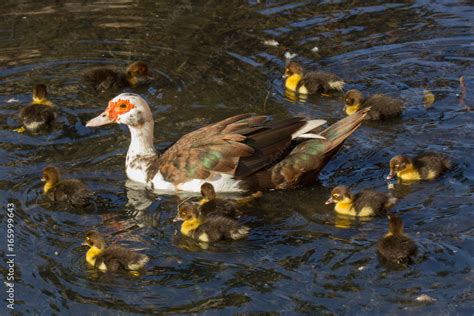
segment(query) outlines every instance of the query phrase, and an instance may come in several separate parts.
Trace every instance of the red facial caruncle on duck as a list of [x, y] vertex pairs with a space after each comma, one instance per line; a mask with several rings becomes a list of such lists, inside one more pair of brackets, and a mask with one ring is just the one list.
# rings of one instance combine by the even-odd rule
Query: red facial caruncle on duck
[[115, 101], [110, 101], [106, 110], [105, 111], [110, 119], [112, 119], [114, 122], [119, 123], [119, 116], [133, 109], [134, 105], [128, 100], [119, 99]]

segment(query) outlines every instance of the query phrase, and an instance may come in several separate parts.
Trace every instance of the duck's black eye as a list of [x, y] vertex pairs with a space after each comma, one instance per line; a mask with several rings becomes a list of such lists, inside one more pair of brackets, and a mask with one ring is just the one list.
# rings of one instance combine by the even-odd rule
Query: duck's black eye
[[124, 103], [122, 103], [121, 105], [120, 103], [120, 108], [124, 109], [125, 108], [128, 106]]

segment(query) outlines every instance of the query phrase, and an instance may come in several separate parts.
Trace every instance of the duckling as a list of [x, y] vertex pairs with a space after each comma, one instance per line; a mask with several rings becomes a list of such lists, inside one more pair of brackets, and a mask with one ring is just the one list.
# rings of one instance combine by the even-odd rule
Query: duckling
[[201, 185], [201, 193], [202, 197], [203, 197], [199, 203], [200, 207], [199, 208], [201, 215], [205, 217], [215, 216], [218, 215], [228, 217], [237, 218], [239, 214], [238, 210], [232, 202], [217, 198], [213, 185], [207, 182]]
[[345, 82], [335, 74], [321, 71], [312, 71], [305, 73], [301, 65], [293, 61], [289, 61], [286, 66], [283, 78], [285, 78], [285, 85], [286, 89], [302, 94], [308, 94], [321, 93], [325, 94], [332, 92], [342, 91], [345, 84]]
[[444, 154], [433, 152], [427, 152], [419, 155], [412, 159], [410, 157], [402, 155], [397, 155], [390, 160], [390, 173], [387, 177], [387, 181], [391, 179], [396, 175], [399, 179], [407, 181], [428, 180], [436, 179], [439, 176], [446, 171], [452, 168], [452, 164], [449, 158], [447, 158]]
[[43, 174], [42, 181], [45, 182], [43, 189], [45, 195], [51, 200], [57, 202], [65, 202], [75, 206], [83, 206], [87, 204], [90, 198], [92, 198], [93, 194], [84, 183], [76, 179], [72, 179], [60, 180], [60, 171], [56, 168], [51, 166], [43, 169]]
[[81, 244], [90, 247], [86, 254], [86, 261], [87, 263], [103, 272], [109, 271], [110, 272], [115, 272], [119, 270], [136, 271], [142, 269], [146, 264], [150, 260], [148, 256], [138, 253], [124, 247], [115, 245], [108, 247], [106, 247], [104, 239], [102, 235], [95, 231], [91, 231], [86, 234], [85, 241]]
[[366, 108], [370, 107], [371, 109], [365, 119], [370, 120], [383, 120], [399, 116], [401, 115], [403, 107], [403, 103], [402, 101], [383, 94], [376, 94], [364, 99], [363, 94], [359, 90], [353, 89], [347, 92], [345, 96], [345, 102], [344, 111], [346, 115], [350, 115], [358, 111], [361, 107]]
[[379, 255], [384, 259], [390, 262], [399, 264], [404, 263], [409, 263], [416, 254], [417, 252], [417, 247], [414, 241], [404, 234], [403, 229], [403, 224], [399, 216], [388, 216], [389, 220], [389, 230], [387, 234], [379, 240], [377, 246]]
[[47, 129], [50, 129], [58, 115], [58, 110], [47, 98], [47, 87], [43, 84], [38, 84], [34, 86], [31, 104], [21, 109], [19, 116], [23, 126], [16, 131], [21, 132], [27, 130], [34, 133]]
[[99, 67], [91, 70], [84, 75], [84, 81], [90, 84], [96, 91], [104, 91], [114, 89], [119, 89], [127, 87], [134, 87], [143, 83], [150, 79], [149, 74], [149, 69], [146, 63], [140, 61], [136, 61], [129, 65], [125, 71], [118, 70], [108, 67]]
[[223, 239], [238, 240], [248, 236], [250, 228], [246, 226], [241, 226], [235, 219], [217, 215], [218, 216], [202, 217], [196, 205], [189, 203], [182, 203], [179, 208], [178, 213], [172, 222], [183, 221], [183, 223], [180, 230], [182, 234], [195, 240], [208, 243], [211, 242], [215, 242]]
[[324, 203], [327, 204], [335, 203], [335, 211], [343, 215], [358, 216], [362, 217], [367, 216], [385, 215], [388, 208], [392, 207], [396, 203], [397, 199], [389, 194], [379, 192], [372, 190], [364, 190], [361, 192], [354, 195], [346, 186], [337, 186], [332, 190], [330, 198]]

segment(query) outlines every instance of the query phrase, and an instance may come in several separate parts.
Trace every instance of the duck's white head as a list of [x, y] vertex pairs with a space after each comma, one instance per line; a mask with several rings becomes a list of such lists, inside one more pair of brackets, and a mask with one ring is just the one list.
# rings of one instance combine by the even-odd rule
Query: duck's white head
[[150, 109], [147, 103], [140, 95], [129, 93], [122, 93], [109, 101], [108, 106], [103, 113], [87, 122], [86, 127], [95, 127], [113, 123], [125, 124], [132, 127], [138, 127], [148, 122], [153, 122], [153, 117]]

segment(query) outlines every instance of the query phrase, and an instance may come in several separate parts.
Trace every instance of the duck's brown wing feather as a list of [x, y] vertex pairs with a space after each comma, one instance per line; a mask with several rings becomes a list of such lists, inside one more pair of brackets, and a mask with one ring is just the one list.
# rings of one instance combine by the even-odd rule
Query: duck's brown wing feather
[[343, 143], [361, 124], [369, 109], [364, 109], [335, 123], [319, 134], [327, 139], [313, 139], [305, 141], [295, 147], [288, 156], [274, 166], [269, 170], [256, 175], [255, 180], [260, 187], [249, 186], [253, 189], [267, 189], [271, 188], [286, 189], [309, 183], [314, 182], [319, 172], [339, 149]]
[[183, 137], [165, 152], [159, 159], [160, 171], [166, 181], [181, 183], [193, 178], [206, 179], [214, 172], [225, 173], [239, 178], [256, 172], [274, 162], [275, 157], [280, 155], [291, 143], [291, 135], [306, 123], [302, 118], [294, 118], [273, 122], [267, 122], [267, 117], [250, 114], [241, 114], [202, 128], [188, 134]]

